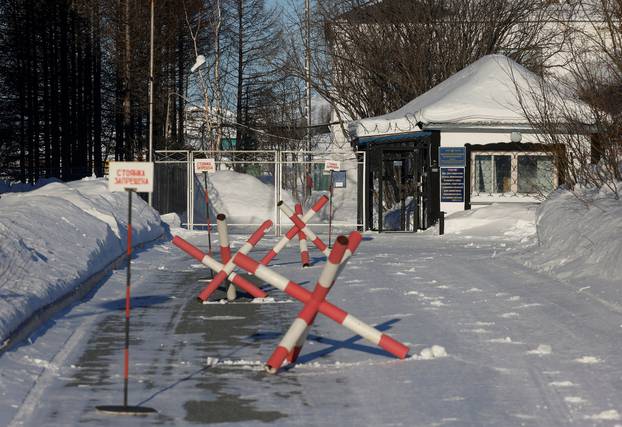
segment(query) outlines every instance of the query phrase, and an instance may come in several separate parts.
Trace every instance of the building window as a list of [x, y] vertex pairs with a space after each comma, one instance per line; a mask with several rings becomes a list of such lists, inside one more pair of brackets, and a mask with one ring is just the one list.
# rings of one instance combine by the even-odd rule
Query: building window
[[548, 156], [518, 155], [518, 193], [548, 193], [554, 189], [553, 187], [555, 171], [555, 167], [552, 157]]
[[480, 193], [492, 193], [492, 156], [486, 155], [476, 155], [473, 164], [474, 164], [475, 184], [473, 187], [475, 192]]
[[501, 151], [497, 152], [472, 152], [471, 157], [472, 172], [471, 170], [472, 197], [483, 196], [536, 196], [546, 194], [555, 189], [557, 185], [557, 171], [553, 159], [548, 153], [540, 152], [522, 152]]
[[503, 154], [494, 154], [489, 155], [475, 155], [473, 164], [475, 165], [474, 170], [475, 183], [474, 188], [475, 192], [480, 193], [506, 193], [511, 192], [511, 188], [512, 156]]

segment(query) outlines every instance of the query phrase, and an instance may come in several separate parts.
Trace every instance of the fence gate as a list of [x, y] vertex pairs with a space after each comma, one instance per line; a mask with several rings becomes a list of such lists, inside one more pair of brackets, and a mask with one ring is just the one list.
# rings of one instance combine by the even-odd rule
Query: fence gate
[[183, 223], [187, 223], [187, 214], [190, 210], [190, 201], [188, 197], [188, 184], [190, 177], [191, 169], [189, 166], [190, 152], [183, 150], [168, 150], [164, 151], [155, 151], [154, 160], [154, 178], [153, 207], [158, 210], [161, 214], [170, 213], [175, 213], [179, 215]]
[[[295, 203], [301, 203], [306, 211], [321, 195], [330, 196], [332, 176], [334, 184], [332, 190], [332, 227], [336, 233], [356, 229], [365, 229], [367, 216], [364, 190], [366, 177], [365, 152], [318, 153], [314, 152], [269, 150], [271, 151], [156, 151], [156, 188], [154, 192], [154, 207], [162, 213], [175, 212], [181, 216], [183, 225], [190, 229], [205, 229], [208, 222], [205, 192], [207, 188], [210, 223], [214, 224], [217, 213], [225, 213], [232, 233], [243, 233], [255, 228], [267, 219], [272, 219], [275, 225], [274, 230], [277, 235], [286, 232], [291, 224], [289, 219], [282, 215], [276, 205], [281, 200], [293, 207]], [[327, 205], [309, 224], [319, 233], [327, 233], [331, 206]], [[215, 158], [217, 172], [208, 175], [194, 173], [194, 159]], [[341, 172], [331, 175], [323, 170], [326, 160], [338, 160], [341, 164]], [[185, 178], [184, 186], [179, 185], [179, 180]]]

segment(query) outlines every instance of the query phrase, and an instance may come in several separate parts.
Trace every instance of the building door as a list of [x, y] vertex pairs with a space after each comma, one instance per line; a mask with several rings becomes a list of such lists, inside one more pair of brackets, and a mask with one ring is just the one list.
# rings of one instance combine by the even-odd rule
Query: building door
[[378, 214], [379, 222], [378, 227], [379, 231], [413, 232], [421, 227], [422, 205], [423, 200], [422, 189], [421, 162], [419, 150], [410, 151], [391, 151], [387, 150], [382, 152], [381, 172], [378, 193]]
[[371, 229], [381, 232], [413, 232], [426, 229], [438, 220], [440, 209], [440, 187], [438, 161], [438, 148], [441, 142], [438, 133], [428, 132], [417, 132], [408, 135], [408, 139], [401, 135], [391, 136], [369, 137], [369, 141], [363, 141], [367, 150], [367, 189], [368, 223]]

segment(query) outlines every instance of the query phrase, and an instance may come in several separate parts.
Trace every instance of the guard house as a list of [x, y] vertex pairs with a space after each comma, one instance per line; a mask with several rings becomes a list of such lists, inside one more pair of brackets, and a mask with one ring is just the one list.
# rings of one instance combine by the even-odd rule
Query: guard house
[[[469, 209], [476, 205], [504, 202], [536, 202], [560, 184], [551, 146], [539, 144], [536, 131], [527, 122], [523, 108], [530, 109], [528, 93], [541, 86], [541, 78], [503, 55], [490, 55], [482, 58], [396, 111], [382, 116], [359, 120], [350, 124], [349, 129], [354, 138], [352, 142], [357, 149], [367, 151], [367, 221], [369, 228], [379, 231], [414, 231], [426, 229], [437, 222], [440, 211], [448, 213]], [[518, 104], [519, 94], [522, 90], [523, 105]]]

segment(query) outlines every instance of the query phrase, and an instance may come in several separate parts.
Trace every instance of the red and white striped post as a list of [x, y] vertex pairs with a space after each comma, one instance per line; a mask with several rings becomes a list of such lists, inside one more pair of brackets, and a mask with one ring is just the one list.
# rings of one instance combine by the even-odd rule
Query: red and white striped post
[[228, 229], [226, 221], [226, 214], [217, 214], [217, 231], [219, 235], [219, 239], [221, 262], [226, 263], [230, 260], [231, 256], [230, 241], [229, 243]]
[[[305, 234], [301, 231], [299, 231], [298, 234], [301, 259], [302, 267], [305, 268], [310, 266], [310, 260], [307, 242]], [[303, 211], [301, 203], [296, 203], [295, 208], [296, 213], [300, 216], [303, 216]]]
[[[295, 224], [285, 235], [264, 257], [260, 262], [263, 265], [268, 265], [273, 258], [288, 244], [290, 240], [294, 238], [299, 231], [299, 229]], [[316, 214], [317, 214], [328, 201], [328, 197], [322, 195], [316, 202], [307, 213], [303, 214], [302, 221], [306, 223]]]
[[319, 306], [325, 299], [336, 278], [340, 265], [342, 259], [348, 244], [348, 239], [341, 235], [337, 240], [335, 245], [328, 258], [308, 302], [304, 306], [269, 359], [266, 365], [266, 370], [270, 373], [276, 373], [287, 356], [294, 351], [295, 346], [306, 333], [314, 321], [318, 312]]
[[110, 174], [108, 184], [109, 192], [123, 191], [127, 192], [128, 200], [127, 245], [127, 265], [125, 299], [125, 340], [123, 362], [123, 378], [124, 382], [123, 395], [123, 405], [97, 405], [95, 409], [101, 413], [119, 415], [146, 415], [158, 412], [154, 409], [149, 407], [128, 405], [128, 395], [130, 344], [131, 287], [132, 233], [132, 198], [134, 191], [153, 193], [153, 162], [112, 162], [110, 166]]
[[[232, 273], [236, 265], [230, 259], [224, 266], [222, 270], [218, 272], [208, 285], [199, 293], [198, 298], [201, 301], [206, 301], [213, 292], [227, 279], [228, 275]], [[273, 224], [271, 220], [267, 220], [256, 230], [238, 251], [239, 254], [248, 254], [252, 249], [263, 237], [265, 233]]]
[[[228, 233], [228, 229], [226, 221], [226, 215], [222, 214], [217, 214], [217, 231], [219, 236], [220, 254], [221, 260], [224, 265], [230, 260], [231, 256], [231, 252]], [[237, 295], [235, 286], [230, 282], [227, 288], [227, 301], [233, 301], [236, 299]]]
[[298, 229], [303, 232], [306, 236], [324, 255], [329, 256], [330, 251], [325, 243], [318, 237], [313, 232], [301, 218], [288, 206], [281, 200], [277, 205], [285, 215], [289, 217], [291, 221], [295, 224]]
[[[362, 236], [358, 231], [353, 231], [348, 237], [348, 243], [334, 280], [340, 275], [351, 256], [355, 253], [362, 240]], [[310, 331], [310, 324], [298, 339], [294, 347], [287, 356], [287, 361], [290, 363], [295, 363], [300, 353]], [[331, 257], [333, 252], [331, 250]]]
[[[408, 354], [409, 348], [391, 337], [366, 324], [354, 316], [325, 300], [319, 306], [319, 312], [345, 327], [351, 331], [399, 358], [403, 359]], [[300, 285], [282, 276], [244, 254], [238, 253], [232, 258], [235, 264], [282, 291], [306, 304], [311, 298], [311, 292]]]
[[[175, 236], [172, 243], [195, 259], [205, 265], [213, 271], [219, 272], [224, 269], [224, 265], [203, 252], [179, 236]], [[264, 298], [268, 295], [258, 288], [252, 283], [243, 277], [232, 272], [227, 277], [232, 283], [255, 298]]]

